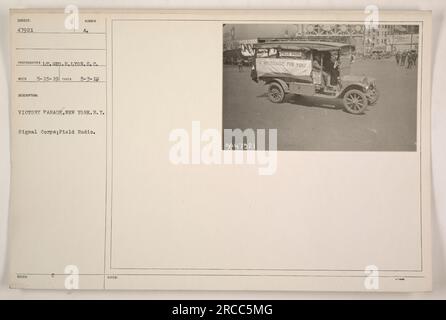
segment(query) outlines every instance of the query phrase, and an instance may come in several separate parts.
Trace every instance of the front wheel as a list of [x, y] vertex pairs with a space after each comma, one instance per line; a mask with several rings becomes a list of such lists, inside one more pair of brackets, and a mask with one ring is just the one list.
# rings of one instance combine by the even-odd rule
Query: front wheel
[[365, 110], [367, 108], [368, 102], [366, 95], [361, 91], [356, 89], [352, 89], [345, 93], [343, 100], [346, 111], [353, 114], [362, 114]]
[[271, 102], [276, 103], [282, 103], [285, 97], [285, 93], [282, 87], [282, 86], [277, 83], [271, 83], [268, 88], [268, 98]]

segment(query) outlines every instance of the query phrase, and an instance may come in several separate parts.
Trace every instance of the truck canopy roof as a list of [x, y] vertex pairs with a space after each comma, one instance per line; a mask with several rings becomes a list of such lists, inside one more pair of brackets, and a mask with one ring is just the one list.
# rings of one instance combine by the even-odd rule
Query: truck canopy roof
[[263, 49], [273, 48], [277, 49], [294, 50], [308, 50], [327, 51], [351, 49], [354, 49], [354, 46], [349, 44], [336, 42], [313, 41], [301, 40], [272, 39], [264, 38], [259, 38], [257, 44], [254, 44], [254, 48]]

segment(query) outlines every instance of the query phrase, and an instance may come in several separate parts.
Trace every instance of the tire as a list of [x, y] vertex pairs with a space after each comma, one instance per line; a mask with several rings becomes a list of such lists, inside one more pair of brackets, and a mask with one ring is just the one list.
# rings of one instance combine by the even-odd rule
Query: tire
[[271, 83], [268, 88], [268, 98], [271, 102], [276, 103], [282, 103], [285, 97], [285, 93], [281, 85], [275, 82], [273, 83]]
[[368, 102], [367, 97], [362, 91], [355, 89], [351, 89], [345, 93], [343, 98], [344, 106], [345, 110], [350, 113], [355, 114], [362, 114], [365, 110], [367, 108]]
[[375, 105], [379, 98], [379, 91], [375, 86], [374, 90], [373, 95], [367, 95], [368, 103], [370, 105]]

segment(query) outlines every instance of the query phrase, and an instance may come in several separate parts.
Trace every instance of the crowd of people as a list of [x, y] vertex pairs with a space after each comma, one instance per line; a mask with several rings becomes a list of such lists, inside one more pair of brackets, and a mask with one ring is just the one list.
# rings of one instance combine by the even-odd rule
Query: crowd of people
[[395, 52], [395, 57], [397, 65], [405, 67], [409, 69], [415, 67], [417, 63], [418, 54], [417, 54], [416, 50], [405, 50], [401, 52], [399, 51]]

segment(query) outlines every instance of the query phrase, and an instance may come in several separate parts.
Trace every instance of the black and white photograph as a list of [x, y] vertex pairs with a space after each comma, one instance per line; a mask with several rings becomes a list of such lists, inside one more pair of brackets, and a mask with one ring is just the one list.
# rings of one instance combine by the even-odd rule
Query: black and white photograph
[[[224, 149], [238, 148], [236, 144], [226, 143], [232, 139], [227, 133], [237, 129], [244, 130], [277, 129], [277, 151], [417, 151], [417, 107], [419, 36], [419, 25], [385, 24], [368, 25], [363, 24], [224, 24], [223, 29], [223, 126], [225, 138]], [[256, 148], [252, 142], [238, 147], [245, 149]]]

